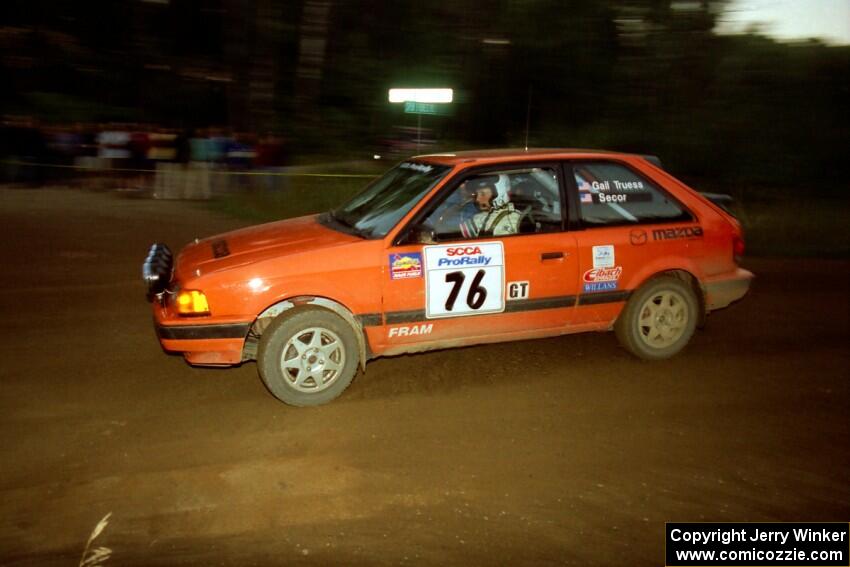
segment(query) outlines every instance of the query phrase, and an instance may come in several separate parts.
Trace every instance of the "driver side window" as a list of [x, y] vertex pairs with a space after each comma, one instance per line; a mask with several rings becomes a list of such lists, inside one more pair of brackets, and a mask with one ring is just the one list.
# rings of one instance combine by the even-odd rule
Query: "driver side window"
[[435, 208], [422, 223], [420, 233], [429, 235], [437, 242], [486, 238], [501, 236], [559, 231], [562, 227], [560, 190], [555, 169], [534, 167], [491, 172], [466, 179]]

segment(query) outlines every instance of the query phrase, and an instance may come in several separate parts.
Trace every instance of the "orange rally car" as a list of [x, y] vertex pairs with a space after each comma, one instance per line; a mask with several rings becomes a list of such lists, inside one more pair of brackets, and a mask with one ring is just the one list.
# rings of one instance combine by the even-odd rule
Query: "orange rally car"
[[397, 165], [339, 208], [322, 214], [269, 223], [192, 242], [175, 257], [164, 244], [154, 244], [142, 267], [159, 339], [165, 350], [181, 352], [194, 365], [234, 365], [255, 359], [266, 387], [281, 401], [299, 406], [326, 403], [339, 395], [370, 358], [482, 343], [534, 338], [578, 332], [614, 330], [622, 346], [643, 359], [663, 359], [680, 352], [709, 311], [722, 308], [746, 295], [753, 275], [736, 264], [744, 249], [741, 225], [722, 207], [669, 175], [652, 156], [567, 149], [462, 152], [417, 156]]

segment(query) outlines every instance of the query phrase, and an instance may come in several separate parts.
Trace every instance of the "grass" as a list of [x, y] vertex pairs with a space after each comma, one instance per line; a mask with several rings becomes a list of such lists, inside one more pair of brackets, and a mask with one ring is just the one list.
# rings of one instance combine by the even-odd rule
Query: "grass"
[[111, 549], [103, 546], [92, 548], [92, 544], [97, 537], [101, 534], [108, 524], [111, 516], [113, 512], [108, 512], [95, 527], [88, 539], [79, 563], [79, 567], [93, 567], [104, 564], [110, 557], [112, 553]]
[[370, 179], [361, 177], [296, 177], [275, 178], [268, 184], [263, 183], [269, 180], [253, 178], [245, 179], [242, 187], [232, 188], [225, 195], [209, 202], [212, 209], [241, 219], [258, 222], [264, 222], [326, 211], [337, 206], [360, 191], [369, 183]]

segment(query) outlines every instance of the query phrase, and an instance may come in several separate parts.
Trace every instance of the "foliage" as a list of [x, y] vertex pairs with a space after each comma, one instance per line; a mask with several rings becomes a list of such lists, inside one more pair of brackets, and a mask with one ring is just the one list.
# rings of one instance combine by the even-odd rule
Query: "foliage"
[[159, 122], [182, 127], [228, 124], [235, 128], [283, 130], [298, 154], [370, 155], [395, 138], [398, 127], [415, 127], [418, 119], [385, 100], [390, 86], [451, 86], [457, 95], [449, 116], [423, 117], [423, 126], [438, 142], [435, 149], [525, 145], [591, 147], [658, 154], [671, 170], [699, 187], [745, 196], [744, 187], [793, 188], [826, 195], [842, 194], [847, 185], [835, 176], [848, 146], [850, 47], [829, 46], [817, 41], [781, 43], [758, 34], [723, 36], [713, 31], [727, 4], [722, 0], [687, 2], [668, 0], [499, 0], [420, 3], [367, 0], [352, 3], [317, 0], [195, 0], [191, 2], [13, 1], [4, 4], [6, 27], [0, 28], [0, 76], [7, 87], [0, 96], [5, 109], [53, 120], [126, 120]]

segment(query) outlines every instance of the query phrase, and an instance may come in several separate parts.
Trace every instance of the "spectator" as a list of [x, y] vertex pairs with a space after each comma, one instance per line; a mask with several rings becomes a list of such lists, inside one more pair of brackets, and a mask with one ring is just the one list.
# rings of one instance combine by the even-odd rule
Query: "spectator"
[[126, 165], [126, 160], [130, 159], [130, 152], [128, 148], [130, 141], [130, 135], [126, 128], [122, 128], [120, 124], [113, 127], [104, 126], [97, 138], [97, 142], [99, 149], [99, 157], [109, 160], [112, 167], [120, 167]]
[[211, 149], [212, 141], [208, 138], [206, 129], [198, 129], [190, 139], [189, 143], [190, 147], [190, 159], [194, 162], [206, 162], [213, 161], [211, 153]]
[[229, 167], [233, 169], [248, 169], [252, 164], [256, 156], [254, 148], [254, 141], [251, 135], [244, 133], [238, 133], [230, 142], [226, 149], [226, 161]]
[[227, 148], [232, 141], [229, 135], [219, 128], [214, 128], [210, 130], [209, 147], [209, 151], [210, 161], [218, 163], [223, 163], [225, 160], [226, 152]]
[[284, 161], [283, 147], [282, 138], [271, 133], [267, 133], [258, 141], [256, 152], [255, 165], [259, 167], [278, 167], [283, 165]]
[[173, 131], [163, 128], [157, 128], [156, 131], [149, 134], [150, 145], [148, 150], [147, 157], [152, 163], [175, 161], [177, 155], [176, 140], [177, 136]]

